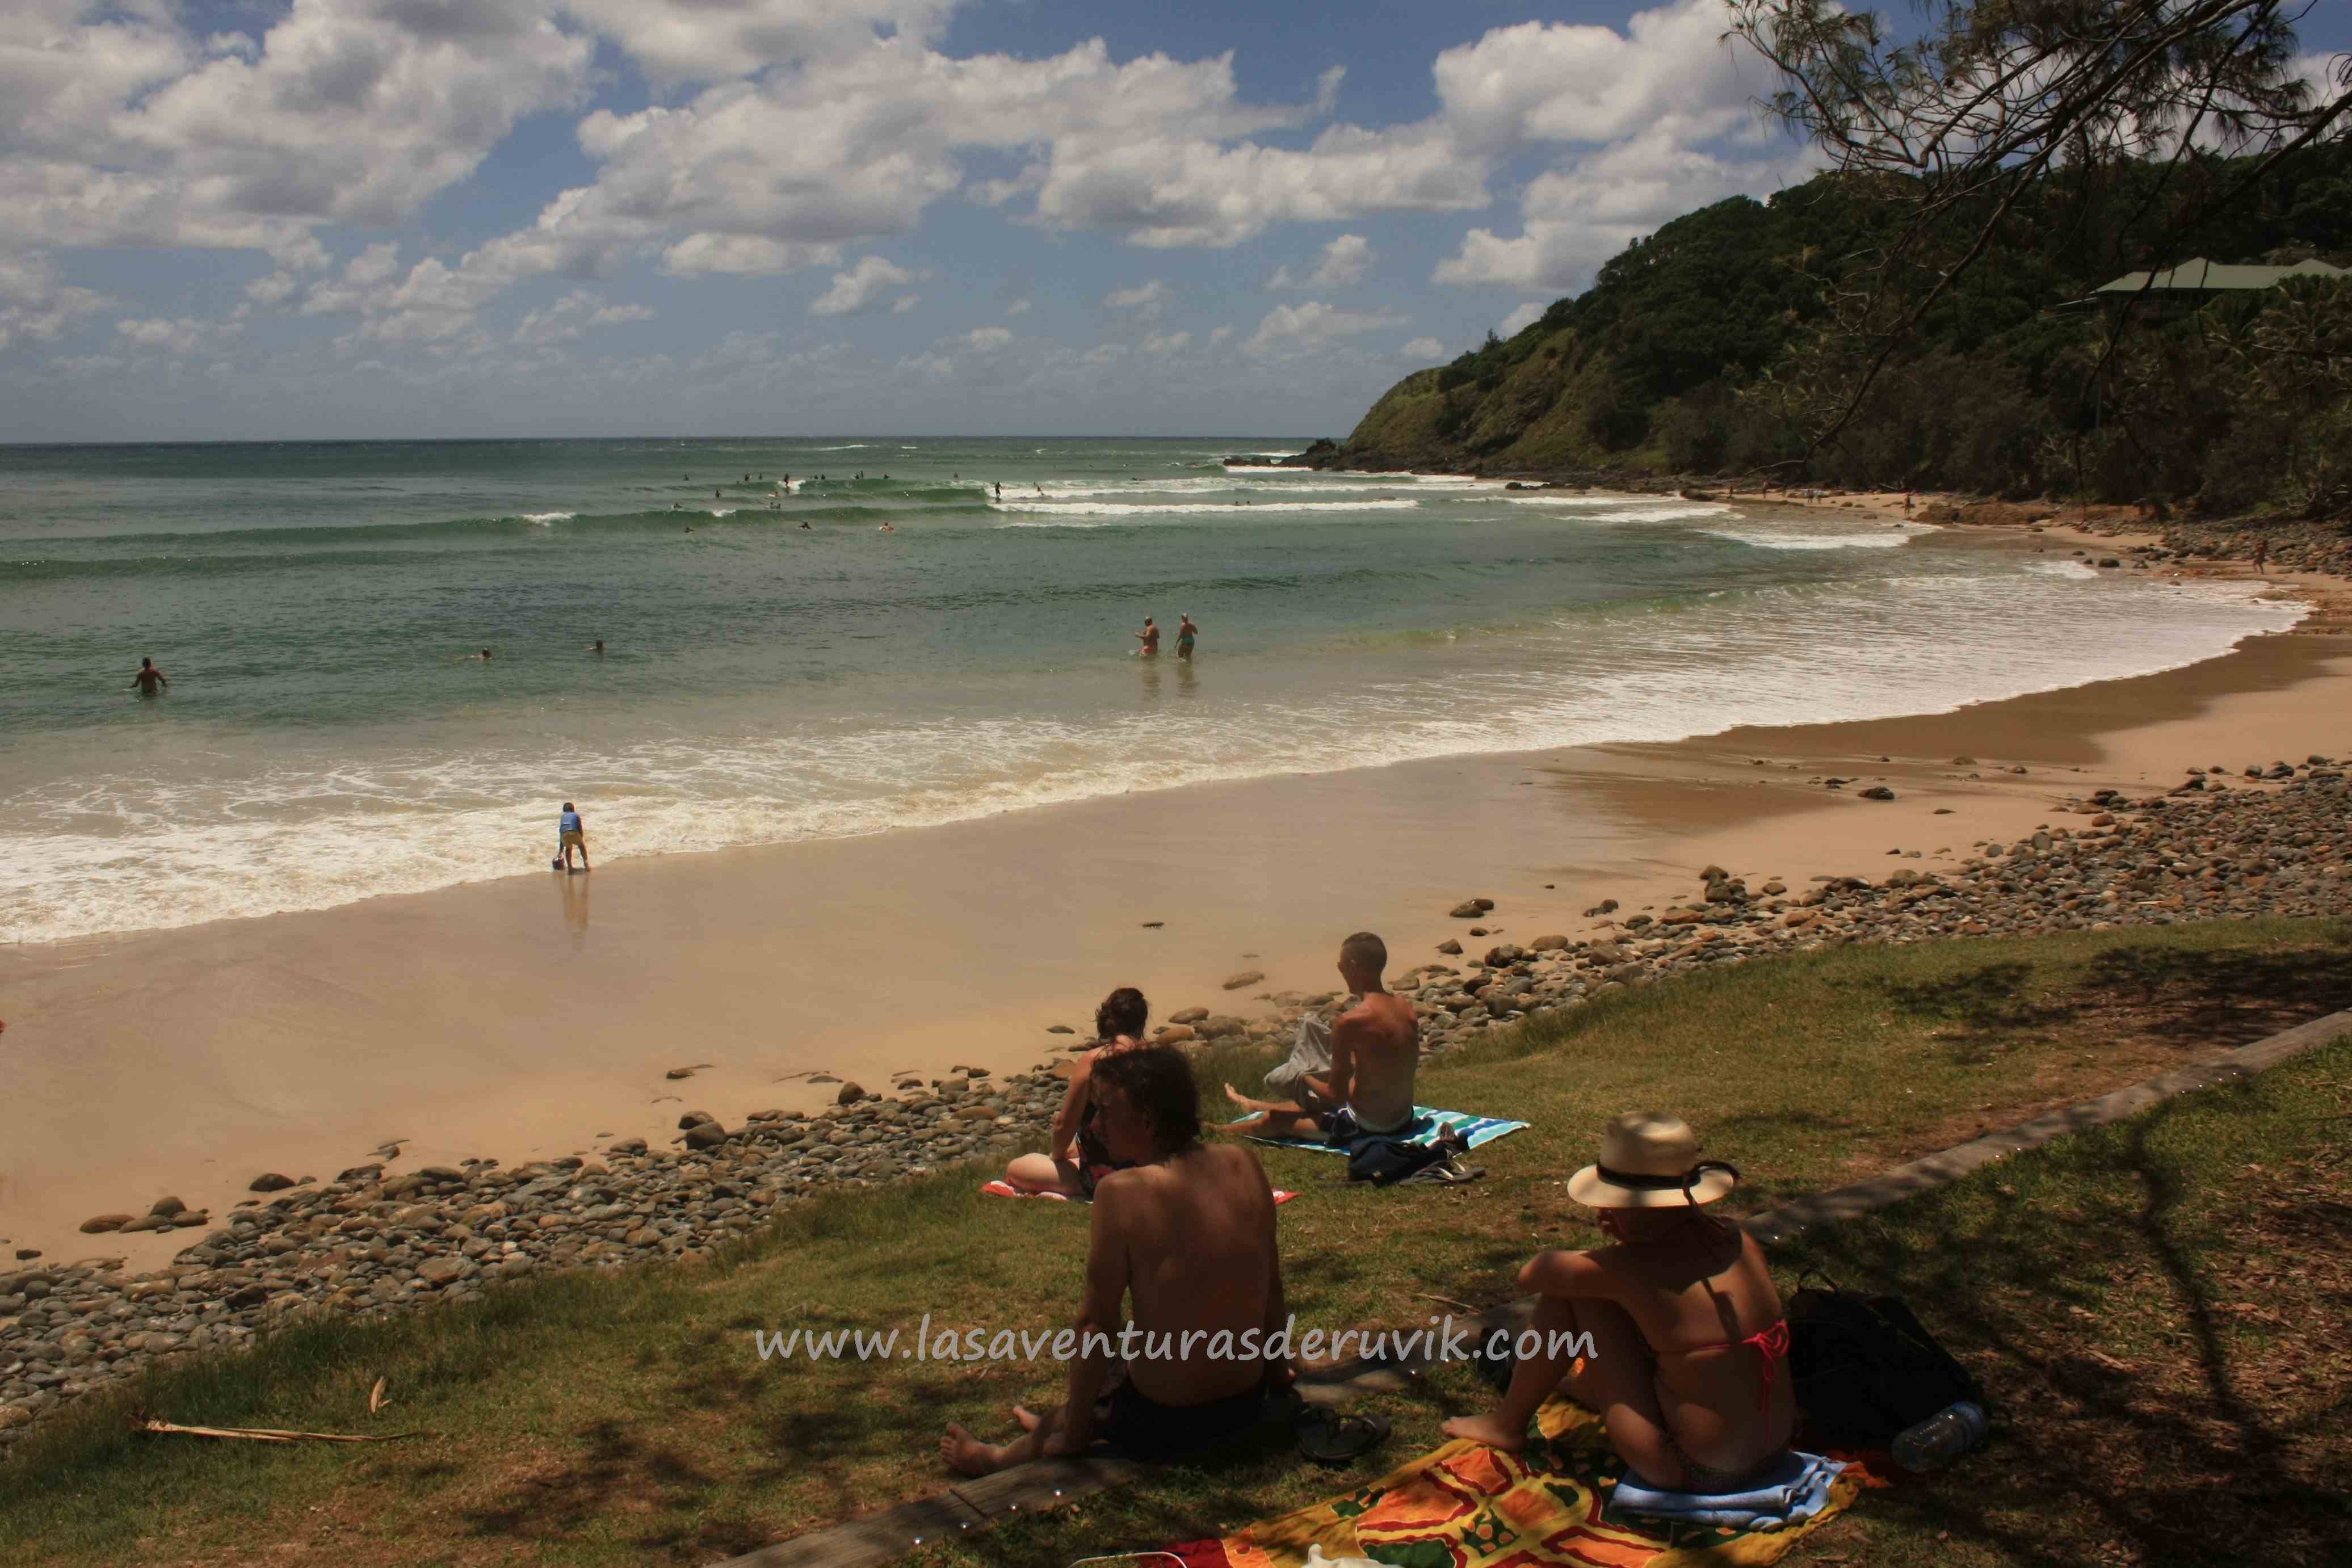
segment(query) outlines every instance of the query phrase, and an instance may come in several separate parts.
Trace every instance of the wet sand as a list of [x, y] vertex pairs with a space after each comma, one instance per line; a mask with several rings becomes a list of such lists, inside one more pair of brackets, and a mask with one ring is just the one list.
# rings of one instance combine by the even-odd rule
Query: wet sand
[[[679, 1113], [815, 1108], [836, 1092], [808, 1078], [826, 1071], [887, 1092], [894, 1072], [1024, 1068], [1057, 1056], [1110, 985], [1139, 984], [1160, 1016], [1188, 1005], [1252, 1014], [1266, 992], [1329, 990], [1338, 940], [1358, 926], [1383, 932], [1401, 969], [1468, 926], [1445, 911], [1471, 894], [1497, 901], [1486, 927], [1517, 939], [1596, 927], [1580, 911], [1613, 897], [1626, 915], [1685, 898], [1710, 862], [1747, 876], [1885, 875], [1889, 850], [1962, 859], [1975, 842], [2028, 832], [2070, 794], [2169, 787], [2185, 768], [2352, 751], [2352, 639], [2272, 636], [2190, 668], [1915, 718], [1728, 733], [1693, 741], [1445, 759], [1134, 795], [875, 837], [613, 862], [590, 874], [541, 873], [341, 908], [0, 952], [1, 1051], [12, 1091], [0, 1105], [0, 1245], [156, 1267], [185, 1235], [79, 1236], [79, 1220], [171, 1196], [221, 1214], [263, 1170], [329, 1180], [391, 1139], [405, 1140], [394, 1170], [480, 1155], [508, 1162], [593, 1151], [614, 1136], [672, 1139]], [[1855, 792], [1883, 780], [1899, 799], [1873, 803]], [[1266, 979], [1233, 993], [1221, 981], [1248, 969]]]

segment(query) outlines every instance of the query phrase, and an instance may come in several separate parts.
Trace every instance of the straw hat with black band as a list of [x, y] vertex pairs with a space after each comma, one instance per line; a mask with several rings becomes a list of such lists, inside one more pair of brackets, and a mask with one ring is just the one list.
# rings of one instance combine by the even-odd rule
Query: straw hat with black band
[[1699, 1159], [1700, 1143], [1686, 1123], [1661, 1112], [1640, 1112], [1617, 1115], [1602, 1130], [1600, 1162], [1578, 1170], [1566, 1184], [1571, 1199], [1593, 1208], [1648, 1208], [1700, 1206], [1717, 1201], [1732, 1191], [1740, 1178], [1738, 1169], [1727, 1162]]

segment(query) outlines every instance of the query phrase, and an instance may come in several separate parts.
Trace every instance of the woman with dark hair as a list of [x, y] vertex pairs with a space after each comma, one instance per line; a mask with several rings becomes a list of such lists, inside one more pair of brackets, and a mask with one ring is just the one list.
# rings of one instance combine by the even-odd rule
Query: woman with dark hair
[[1096, 1066], [1104, 1056], [1142, 1046], [1150, 1011], [1144, 996], [1135, 988], [1119, 988], [1106, 997], [1095, 1014], [1097, 1045], [1082, 1055], [1076, 1063], [1052, 1131], [1048, 1154], [1023, 1154], [1009, 1163], [1004, 1180], [1025, 1192], [1053, 1192], [1090, 1199], [1099, 1176], [1127, 1165], [1114, 1158], [1097, 1129], [1098, 1113], [1090, 1091]]

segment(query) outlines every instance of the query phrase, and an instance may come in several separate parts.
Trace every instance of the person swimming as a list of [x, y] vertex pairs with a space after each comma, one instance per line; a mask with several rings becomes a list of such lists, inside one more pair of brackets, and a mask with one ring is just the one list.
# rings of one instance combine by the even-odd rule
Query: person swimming
[[153, 664], [152, 657], [142, 658], [140, 669], [135, 673], [130, 685], [139, 689], [142, 696], [154, 696], [160, 689], [168, 688], [169, 681], [163, 672]]

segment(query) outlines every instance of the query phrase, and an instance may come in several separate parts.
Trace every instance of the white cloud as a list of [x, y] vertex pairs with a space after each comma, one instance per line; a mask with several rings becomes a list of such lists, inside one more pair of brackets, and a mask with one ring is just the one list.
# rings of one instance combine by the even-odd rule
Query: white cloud
[[248, 298], [266, 305], [279, 305], [299, 289], [300, 281], [292, 272], [280, 268], [248, 284], [245, 291]]
[[19, 340], [52, 341], [76, 321], [115, 303], [97, 291], [58, 282], [56, 265], [47, 256], [37, 252], [0, 253], [0, 350]]
[[1220, 325], [1212, 330], [1208, 339], [1208, 346], [1214, 347], [1222, 344], [1234, 331], [1232, 325]]
[[1723, 41], [1719, 0], [1675, 0], [1631, 16], [1623, 28], [1533, 22], [1490, 31], [1474, 43], [1441, 53], [1434, 68], [1444, 121], [1465, 146], [1493, 150], [1555, 143], [1582, 148], [1529, 183], [1521, 198], [1521, 233], [1508, 237], [1485, 226], [1473, 228], [1434, 273], [1435, 282], [1568, 290], [1585, 286], [1601, 262], [1675, 216], [1732, 194], [1759, 195], [1806, 177], [1822, 166], [1818, 153], [1772, 139], [1761, 127], [1753, 100], [1768, 85], [1764, 66]]
[[1675, 216], [1737, 193], [1761, 194], [1808, 177], [1820, 164], [1810, 148], [1789, 148], [1771, 157], [1732, 160], [1691, 144], [1693, 127], [1679, 117], [1667, 115], [1642, 134], [1580, 160], [1567, 171], [1544, 173], [1530, 183], [1522, 199], [1522, 234], [1512, 238], [1481, 228], [1471, 229], [1455, 255], [1442, 261], [1433, 277], [1441, 283], [1496, 284], [1564, 291], [1584, 285], [1601, 263]]
[[593, 291], [577, 288], [564, 295], [551, 305], [528, 313], [511, 336], [514, 343], [544, 347], [576, 340], [594, 328], [648, 319], [656, 313], [649, 308], [636, 304], [609, 304]]
[[1375, 255], [1366, 237], [1352, 234], [1337, 236], [1324, 246], [1312, 271], [1303, 277], [1295, 277], [1287, 264], [1278, 268], [1266, 286], [1271, 289], [1318, 287], [1333, 287], [1351, 286], [1362, 280]]
[[1139, 345], [1141, 352], [1155, 355], [1166, 355], [1179, 352], [1190, 344], [1192, 335], [1189, 330], [1181, 330], [1171, 334], [1149, 334]]
[[892, 314], [905, 314], [914, 309], [920, 303], [920, 296], [912, 294], [901, 297], [893, 302], [889, 308]]
[[664, 269], [673, 275], [721, 274], [742, 276], [772, 276], [811, 266], [838, 266], [843, 256], [840, 246], [795, 244], [756, 235], [698, 232], [673, 245], [663, 253]]
[[915, 280], [917, 274], [877, 256], [866, 256], [847, 271], [835, 273], [831, 287], [808, 307], [811, 315], [832, 316], [856, 314], [878, 306], [877, 295]]
[[153, 350], [182, 357], [237, 334], [242, 329], [240, 321], [206, 322], [185, 317], [174, 319], [119, 319], [114, 326], [122, 344], [132, 350]]
[[375, 225], [402, 220], [432, 195], [467, 177], [524, 116], [575, 102], [585, 87], [593, 41], [560, 29], [542, 5], [467, 6], [437, 0], [295, 0], [258, 39], [227, 34], [201, 38], [173, 24], [179, 7], [145, 3], [117, 7], [22, 0], [0, 14], [0, 204], [17, 239], [47, 244], [262, 247], [289, 266], [320, 260], [310, 228], [326, 222]]
[[1630, 16], [1622, 33], [1605, 26], [1535, 22], [1492, 29], [1473, 43], [1442, 51], [1433, 67], [1443, 120], [1450, 133], [1467, 146], [1492, 151], [1546, 141], [1602, 143], [1636, 133], [1663, 112], [1699, 109], [1720, 120], [1717, 132], [1749, 116], [1751, 100], [1769, 87], [1766, 68], [1724, 39], [1725, 19], [1721, 0], [1675, 0]]
[[690, 0], [685, 4], [664, 4], [657, 0], [563, 0], [566, 12], [614, 40], [652, 80], [667, 85], [688, 80], [713, 80], [754, 75], [769, 66], [818, 57], [837, 57], [871, 45], [879, 31], [911, 39], [929, 39], [940, 31], [958, 0]]
[[1435, 360], [1444, 356], [1445, 347], [1439, 340], [1429, 337], [1418, 337], [1405, 343], [1400, 351], [1402, 356], [1411, 359], [1424, 361]]
[[1309, 301], [1298, 306], [1278, 306], [1263, 319], [1255, 334], [1243, 346], [1243, 352], [1255, 356], [1300, 351], [1324, 346], [1344, 338], [1404, 325], [1408, 318], [1390, 311], [1350, 312], [1324, 302]]
[[1508, 314], [1502, 321], [1497, 329], [1500, 336], [1507, 340], [1532, 324], [1542, 316], [1547, 307], [1543, 301], [1528, 301], [1523, 303]]
[[966, 346], [973, 350], [985, 352], [1001, 349], [1013, 342], [1014, 335], [1009, 329], [998, 327], [985, 327], [974, 329], [966, 334], [963, 341]]
[[1148, 319], [1160, 313], [1171, 299], [1171, 291], [1162, 280], [1154, 278], [1141, 285], [1114, 291], [1106, 296], [1102, 303], [1108, 308], [1136, 310]]
[[1009, 317], [1016, 317], [1028, 313], [1032, 308], [1032, 303], [1029, 299], [1024, 298], [1014, 302], [1006, 308], [1005, 314]]

